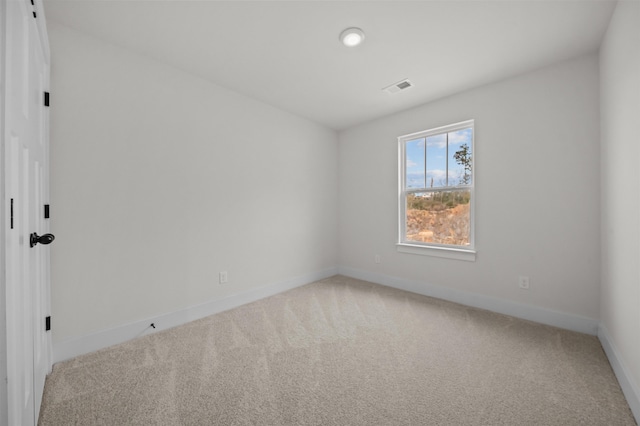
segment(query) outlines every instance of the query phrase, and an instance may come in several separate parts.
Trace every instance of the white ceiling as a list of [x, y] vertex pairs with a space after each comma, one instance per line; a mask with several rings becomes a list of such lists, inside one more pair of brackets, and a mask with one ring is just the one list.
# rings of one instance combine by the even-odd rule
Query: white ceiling
[[[103, 40], [164, 62], [223, 86], [338, 130], [342, 129], [474, 87], [597, 50], [616, 3], [607, 0], [339, 1], [219, 1], [47, 0], [44, 5], [47, 18]], [[355, 48], [345, 48], [337, 39], [341, 31], [350, 26], [362, 27], [366, 35], [365, 43]], [[385, 94], [381, 88], [408, 77], [415, 87], [394, 95]]]

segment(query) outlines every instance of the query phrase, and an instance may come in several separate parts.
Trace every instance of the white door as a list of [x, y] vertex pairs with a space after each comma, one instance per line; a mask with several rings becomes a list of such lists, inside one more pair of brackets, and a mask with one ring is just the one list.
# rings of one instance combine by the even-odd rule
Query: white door
[[[35, 7], [29, 0], [8, 0], [6, 4], [6, 60], [5, 87], [6, 91], [4, 143], [5, 147], [5, 205], [7, 209], [5, 234], [6, 276], [7, 400], [9, 425], [33, 425], [37, 423], [45, 378], [51, 367], [51, 347], [49, 334], [45, 329], [45, 319], [49, 314], [49, 247], [31, 239], [32, 234], [41, 235], [48, 233], [48, 220], [44, 218], [44, 205], [48, 203], [48, 108], [44, 105], [45, 91], [48, 91], [49, 56], [45, 25], [40, 2], [35, 2]], [[49, 241], [41, 238], [43, 244]]]

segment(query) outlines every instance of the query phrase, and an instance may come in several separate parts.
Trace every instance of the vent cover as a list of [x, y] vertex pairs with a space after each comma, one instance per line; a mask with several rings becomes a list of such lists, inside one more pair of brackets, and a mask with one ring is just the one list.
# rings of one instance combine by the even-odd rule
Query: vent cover
[[390, 94], [394, 94], [407, 89], [413, 87], [413, 83], [411, 83], [408, 79], [404, 79], [389, 86], [382, 89], [384, 91]]

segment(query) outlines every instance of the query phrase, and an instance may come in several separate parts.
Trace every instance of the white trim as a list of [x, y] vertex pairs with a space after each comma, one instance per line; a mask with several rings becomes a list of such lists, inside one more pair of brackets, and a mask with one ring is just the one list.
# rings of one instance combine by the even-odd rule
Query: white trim
[[402, 243], [396, 244], [398, 252], [444, 258], [468, 261], [476, 261], [476, 251], [452, 248], [443, 246], [443, 247], [436, 246], [418, 245]]
[[606, 355], [611, 365], [633, 414], [637, 422], [640, 423], [640, 384], [636, 383], [630, 373], [628, 368], [619, 354], [619, 352], [613, 343], [605, 326], [600, 322], [598, 329], [598, 337], [604, 349]]
[[[189, 307], [182, 310], [164, 314], [83, 336], [71, 339], [55, 344], [53, 350], [55, 363], [98, 350], [142, 336], [177, 326], [271, 296], [301, 286], [336, 275], [339, 268], [334, 267], [313, 273], [307, 274], [247, 291], [247, 292]], [[155, 325], [155, 329], [150, 327], [151, 322]]]
[[348, 267], [339, 266], [339, 274], [411, 292], [457, 303], [519, 318], [539, 323], [592, 335], [597, 335], [598, 321], [594, 319], [516, 302], [445, 287], [437, 286], [418, 281], [404, 279]]
[[470, 119], [464, 121], [426, 130], [400, 136], [399, 139], [403, 139], [405, 141], [425, 137], [436, 135], [443, 133], [451, 132], [457, 130], [463, 129], [474, 126], [474, 119]]

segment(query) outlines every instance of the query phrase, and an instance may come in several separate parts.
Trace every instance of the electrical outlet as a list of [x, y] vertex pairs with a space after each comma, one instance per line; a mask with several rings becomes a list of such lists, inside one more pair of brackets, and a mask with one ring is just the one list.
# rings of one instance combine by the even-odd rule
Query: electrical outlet
[[527, 290], [530, 288], [530, 280], [528, 276], [519, 276], [518, 283], [519, 288]]
[[380, 264], [381, 263], [381, 259], [380, 255], [376, 254], [374, 257], [374, 261], [376, 264]]
[[222, 284], [228, 283], [228, 272], [226, 271], [221, 271], [219, 274], [219, 283]]

